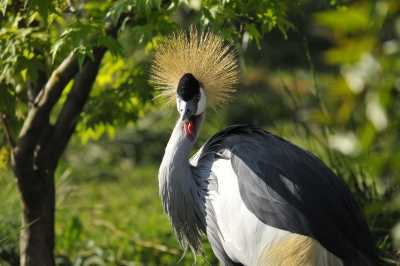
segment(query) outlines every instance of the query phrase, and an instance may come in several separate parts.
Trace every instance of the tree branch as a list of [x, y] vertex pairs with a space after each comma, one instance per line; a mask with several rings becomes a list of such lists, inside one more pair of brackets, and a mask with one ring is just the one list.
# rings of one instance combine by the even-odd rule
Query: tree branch
[[16, 148], [16, 163], [23, 163], [23, 157], [28, 161], [31, 161], [33, 155], [33, 151], [39, 140], [43, 132], [49, 125], [49, 119], [51, 110], [57, 102], [61, 95], [63, 90], [68, 83], [78, 71], [79, 67], [76, 57], [71, 53], [51, 75], [44, 88], [40, 92], [36, 98], [32, 108], [29, 112], [27, 118], [24, 123], [19, 135], [19, 139]]
[[3, 129], [4, 130], [7, 141], [13, 151], [14, 147], [15, 149], [15, 142], [11, 132], [11, 130], [8, 124], [7, 118], [6, 114], [4, 114], [0, 113], [0, 121], [2, 125]]
[[[20, 164], [29, 165], [33, 162], [34, 151], [40, 143], [42, 139], [54, 138], [51, 145], [46, 141], [46, 147], [50, 147], [54, 144], [54, 152], [61, 155], [63, 149], [67, 144], [75, 126], [77, 119], [86, 101], [98, 71], [99, 66], [102, 58], [107, 49], [103, 47], [94, 48], [94, 60], [87, 58], [80, 72], [77, 58], [74, 54], [70, 54], [51, 75], [44, 88], [40, 92], [36, 98], [32, 108], [29, 112], [19, 135], [19, 139], [15, 150], [16, 162]], [[51, 126], [49, 120], [51, 111], [59, 99], [65, 87], [75, 76], [75, 81], [73, 87], [61, 112], [57, 120], [54, 131], [48, 130]], [[107, 22], [105, 32], [111, 37], [116, 38], [119, 29], [125, 19], [132, 14], [121, 14], [117, 23]], [[50, 157], [54, 165], [60, 156]], [[41, 147], [41, 153], [50, 154]], [[77, 108], [78, 112], [72, 112], [73, 108]], [[52, 137], [52, 131], [56, 137]]]
[[76, 126], [79, 117], [88, 98], [95, 80], [103, 57], [106, 51], [106, 48], [99, 48], [94, 50], [94, 60], [87, 61], [75, 78], [73, 86], [67, 97], [66, 101], [57, 119], [51, 139], [48, 141], [46, 154], [48, 154], [55, 165], [62, 154], [72, 135]]
[[[50, 140], [46, 139], [47, 144], [46, 145], [47, 148], [43, 155], [51, 159], [50, 165], [55, 168], [58, 161], [66, 147], [74, 131], [80, 115], [88, 99], [99, 70], [102, 59], [107, 49], [106, 47], [96, 47], [93, 52], [93, 60], [88, 58], [79, 72], [74, 79], [75, 80], [72, 88], [68, 95], [66, 100], [58, 117]], [[116, 38], [119, 29], [126, 18], [133, 14], [126, 13], [121, 15], [117, 23], [116, 24], [108, 23], [105, 30], [110, 37]]]
[[38, 76], [37, 80], [33, 81], [28, 81], [27, 84], [27, 90], [28, 106], [28, 110], [29, 110], [35, 106], [35, 102], [36, 98], [40, 92], [45, 86], [48, 79], [48, 78], [45, 71], [41, 70], [38, 71]]

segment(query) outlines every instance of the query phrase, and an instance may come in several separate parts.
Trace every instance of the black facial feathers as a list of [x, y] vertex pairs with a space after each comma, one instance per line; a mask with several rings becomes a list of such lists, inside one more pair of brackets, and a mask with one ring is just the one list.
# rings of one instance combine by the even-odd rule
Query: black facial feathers
[[177, 94], [185, 101], [193, 100], [195, 97], [199, 97], [200, 95], [200, 85], [198, 80], [190, 73], [185, 73], [182, 77], [179, 82], [177, 90]]

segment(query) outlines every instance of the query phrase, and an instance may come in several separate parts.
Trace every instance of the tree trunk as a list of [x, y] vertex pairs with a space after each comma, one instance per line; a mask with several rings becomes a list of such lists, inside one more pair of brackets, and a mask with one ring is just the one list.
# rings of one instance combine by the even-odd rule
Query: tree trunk
[[[54, 256], [55, 236], [54, 230], [55, 204], [55, 192], [54, 175], [58, 162], [72, 135], [79, 117], [88, 98], [99, 69], [103, 57], [108, 48], [100, 46], [93, 49], [93, 58], [87, 58], [80, 69], [77, 57], [73, 52], [53, 71], [43, 88], [33, 93], [32, 98], [36, 95], [34, 102], [31, 106], [27, 117], [16, 141], [12, 138], [7, 126], [5, 117], [0, 116], [0, 121], [5, 125], [7, 138], [12, 150], [12, 163], [22, 201], [22, 228], [20, 238], [20, 266], [55, 266]], [[54, 125], [50, 123], [51, 112], [61, 96], [66, 86], [73, 78], [74, 82]], [[133, 14], [126, 13], [120, 16], [117, 23], [107, 23], [105, 31], [111, 38], [116, 38], [119, 29], [125, 19]]]
[[[55, 242], [54, 231], [55, 201], [54, 170], [45, 174], [40, 174], [39, 171], [19, 171], [16, 168], [16, 172], [19, 172], [18, 179], [18, 185], [22, 198], [22, 229], [20, 235], [20, 262], [21, 266], [55, 266], [54, 255], [54, 244]], [[25, 172], [23, 175], [21, 172]]]

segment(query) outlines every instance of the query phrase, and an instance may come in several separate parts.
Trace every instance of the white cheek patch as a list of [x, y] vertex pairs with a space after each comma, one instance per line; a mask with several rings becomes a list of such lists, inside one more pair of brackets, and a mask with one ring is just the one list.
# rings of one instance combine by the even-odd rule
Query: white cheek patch
[[201, 87], [200, 89], [200, 97], [199, 101], [197, 105], [197, 108], [196, 115], [198, 115], [204, 112], [206, 107], [206, 96], [204, 91]]
[[188, 104], [179, 97], [176, 98], [177, 109], [180, 114], [183, 115], [183, 113], [184, 113], [186, 109], [186, 104]]

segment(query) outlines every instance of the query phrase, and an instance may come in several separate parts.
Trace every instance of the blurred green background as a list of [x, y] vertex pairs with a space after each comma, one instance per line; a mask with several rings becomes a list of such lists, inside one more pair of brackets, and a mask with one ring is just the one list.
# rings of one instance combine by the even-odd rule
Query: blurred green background
[[[244, 7], [234, 1], [172, 1], [175, 6], [154, 11], [150, 8], [152, 1], [116, 1], [120, 6], [113, 6], [112, 1], [57, 1], [54, 10], [50, 9], [52, 1], [44, 1], [33, 9], [41, 20], [45, 17], [49, 24], [44, 25], [44, 33], [39, 30], [22, 37], [10, 29], [16, 16], [4, 0], [7, 10], [2, 10], [3, 27], [0, 31], [1, 57], [1, 82], [15, 87], [45, 70], [45, 64], [56, 65], [72, 48], [84, 55], [90, 53], [89, 39], [83, 37], [97, 32], [91, 27], [100, 21], [106, 10], [113, 10], [110, 14], [116, 16], [131, 5], [143, 9], [145, 23], [127, 27], [121, 33], [117, 43], [108, 43], [111, 53], [106, 54], [89, 101], [73, 138], [57, 170], [56, 252], [58, 265], [192, 265], [195, 259], [189, 252], [184, 256], [175, 239], [167, 218], [163, 213], [158, 195], [157, 169], [177, 115], [173, 107], [161, 105], [152, 100], [154, 93], [147, 83], [149, 63], [154, 49], [162, 36], [191, 23], [214, 30], [233, 43], [237, 49], [241, 67], [241, 81], [234, 99], [228, 104], [216, 110], [209, 110], [197, 147], [219, 130], [233, 123], [252, 123], [279, 135], [318, 155], [329, 166], [346, 180], [365, 213], [381, 256], [387, 265], [399, 265], [400, 255], [400, 2], [395, 0], [357, 1], [250, 1]], [[9, 169], [9, 154], [4, 135], [0, 132], [0, 265], [17, 265], [20, 210], [19, 199], [14, 178]], [[46, 46], [48, 52], [33, 52], [34, 56], [24, 54], [26, 46], [13, 52], [7, 46], [12, 39], [16, 48], [27, 41], [29, 45]], [[242, 28], [224, 27], [240, 12], [253, 15], [242, 19], [253, 19]], [[216, 265], [216, 261], [206, 243], [203, 256], [197, 257], [197, 265]], [[17, 100], [15, 106], [17, 128], [26, 113], [26, 106]], [[77, 9], [73, 12], [60, 13], [57, 8]], [[7, 95], [1, 87], [0, 97], [6, 100]], [[11, 63], [5, 59], [16, 57]]]

